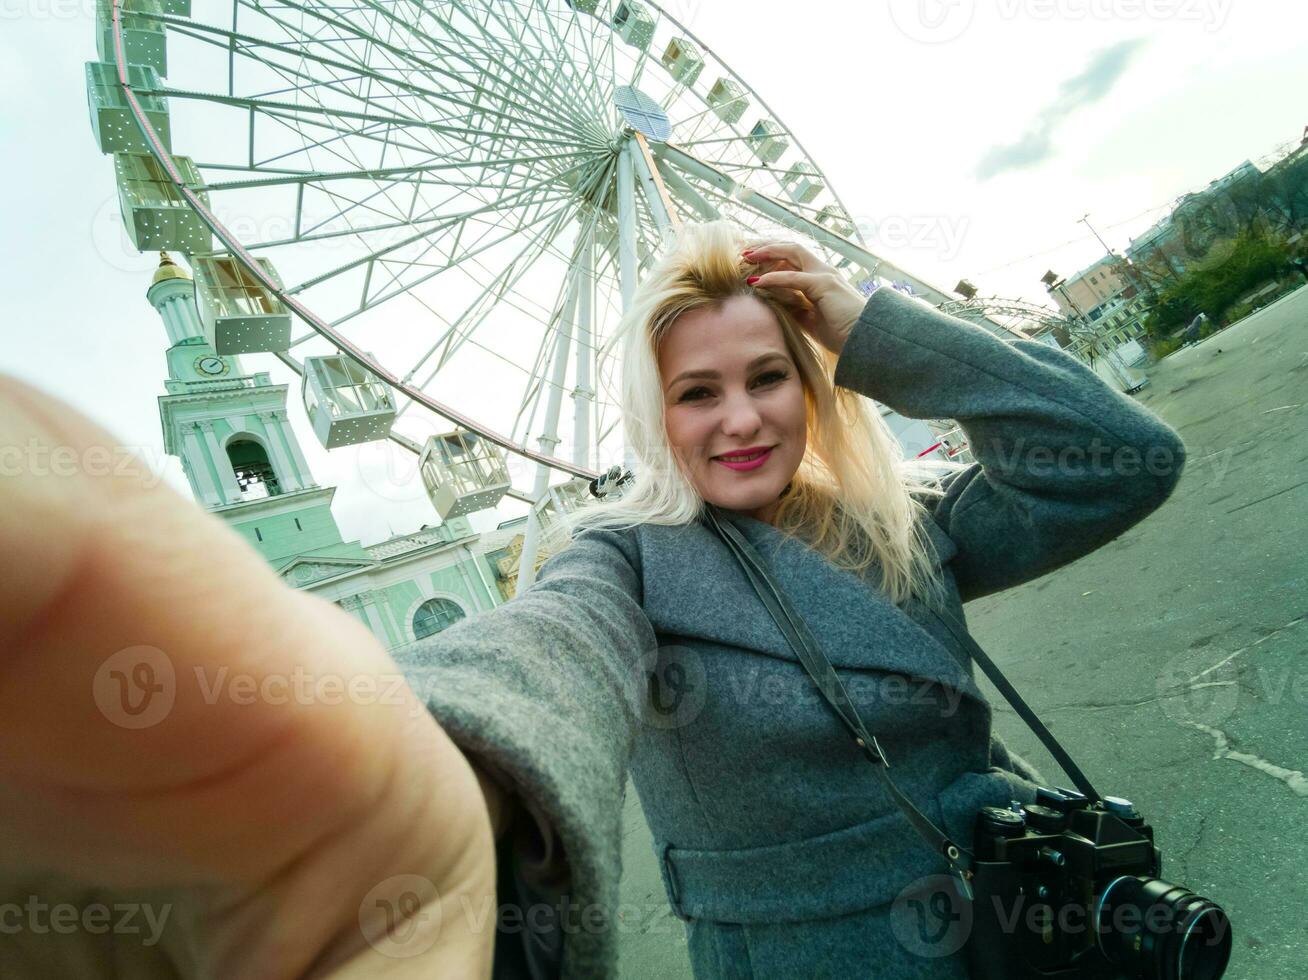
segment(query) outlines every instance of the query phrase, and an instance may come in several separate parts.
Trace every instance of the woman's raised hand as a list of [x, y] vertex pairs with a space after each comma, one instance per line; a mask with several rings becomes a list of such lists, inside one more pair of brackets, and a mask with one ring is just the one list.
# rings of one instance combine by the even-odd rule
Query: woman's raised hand
[[292, 589], [225, 523], [169, 489], [103, 430], [67, 405], [10, 378], [0, 377], [0, 918], [0, 972], [6, 977], [261, 978], [488, 977], [495, 938], [495, 854], [487, 806], [469, 762], [422, 705], [382, 646], [360, 622], [330, 602]]
[[835, 269], [821, 261], [803, 246], [789, 242], [772, 242], [750, 247], [741, 252], [746, 261], [760, 266], [760, 274], [748, 281], [757, 288], [769, 290], [788, 306], [801, 326], [823, 346], [836, 355], [841, 353], [846, 339], [867, 303], [867, 297], [851, 287]]

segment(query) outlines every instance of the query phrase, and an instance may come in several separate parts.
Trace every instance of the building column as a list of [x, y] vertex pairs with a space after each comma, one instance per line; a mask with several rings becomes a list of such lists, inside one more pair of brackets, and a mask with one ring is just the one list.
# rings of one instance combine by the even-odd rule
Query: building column
[[[378, 634], [373, 628], [373, 624], [369, 623], [368, 616], [364, 610], [364, 599], [359, 595], [345, 595], [344, 598], [337, 599], [337, 604], [365, 626], [373, 630], [374, 636]], [[383, 639], [379, 635], [378, 640]]]
[[455, 562], [471, 604], [476, 612], [485, 609], [486, 597], [475, 587], [467, 569], [466, 561], [460, 559]]
[[391, 640], [386, 646], [398, 645], [404, 643], [405, 635], [400, 628], [390, 604], [384, 592], [374, 589], [366, 593], [367, 600], [377, 609], [385, 627], [390, 630]]
[[242, 498], [242, 492], [229, 459], [218, 443], [214, 429], [214, 422], [210, 420], [201, 420], [197, 424], [201, 431], [226, 498], [225, 503], [239, 502]]
[[198, 423], [193, 422], [183, 426], [184, 458], [184, 468], [191, 480], [193, 489], [203, 504], [209, 507], [216, 507], [226, 503], [214, 481], [197, 433]]
[[486, 578], [481, 556], [475, 554], [469, 544], [465, 543], [463, 547], [473, 565], [477, 572], [477, 576], [482, 586], [486, 604], [487, 602], [491, 608], [495, 606], [498, 590], [493, 588]]
[[293, 492], [302, 489], [296, 472], [286, 452], [280, 424], [275, 411], [258, 412], [258, 417], [264, 427], [264, 431], [275, 468], [278, 474], [279, 482], [283, 492]]
[[316, 486], [311, 471], [291, 428], [286, 410], [278, 409], [272, 413], [278, 420], [291, 456], [298, 467], [302, 487], [307, 489]]
[[392, 645], [387, 635], [386, 627], [382, 621], [376, 606], [375, 592], [366, 591], [357, 595], [361, 603], [362, 614], [369, 628], [388, 651]]

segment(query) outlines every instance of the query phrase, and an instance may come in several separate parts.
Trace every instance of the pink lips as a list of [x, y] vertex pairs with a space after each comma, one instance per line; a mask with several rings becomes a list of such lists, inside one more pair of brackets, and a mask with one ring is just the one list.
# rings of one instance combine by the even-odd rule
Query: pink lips
[[746, 461], [733, 462], [724, 460], [720, 458], [715, 458], [714, 461], [734, 470], [741, 471], [746, 471], [755, 469], [763, 465], [769, 459], [772, 449], [764, 450], [757, 458]]

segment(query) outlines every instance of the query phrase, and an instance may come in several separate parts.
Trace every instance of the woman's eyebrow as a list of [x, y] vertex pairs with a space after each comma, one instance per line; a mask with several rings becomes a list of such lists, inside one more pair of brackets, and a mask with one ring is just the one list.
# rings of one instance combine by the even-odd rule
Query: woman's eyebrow
[[[702, 369], [682, 372], [667, 385], [668, 389], [682, 380], [694, 378], [715, 379], [721, 377], [720, 372], [712, 369]], [[751, 361], [746, 367], [747, 373], [764, 363], [776, 358], [786, 359], [785, 353], [774, 351], [763, 354]]]

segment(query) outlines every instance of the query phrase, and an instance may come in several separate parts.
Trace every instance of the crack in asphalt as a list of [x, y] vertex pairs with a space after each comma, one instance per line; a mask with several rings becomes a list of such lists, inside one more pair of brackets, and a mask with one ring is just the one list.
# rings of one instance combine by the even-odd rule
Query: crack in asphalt
[[1208, 812], [1202, 812], [1200, 816], [1199, 825], [1188, 848], [1183, 853], [1176, 856], [1174, 860], [1182, 866], [1182, 877], [1189, 877], [1188, 859], [1200, 845], [1208, 816]]
[[1308, 797], [1308, 779], [1302, 771], [1289, 769], [1252, 754], [1233, 749], [1224, 731], [1187, 719], [1184, 723], [1213, 737], [1216, 742], [1213, 759], [1228, 758], [1241, 763], [1283, 782], [1299, 797]]

